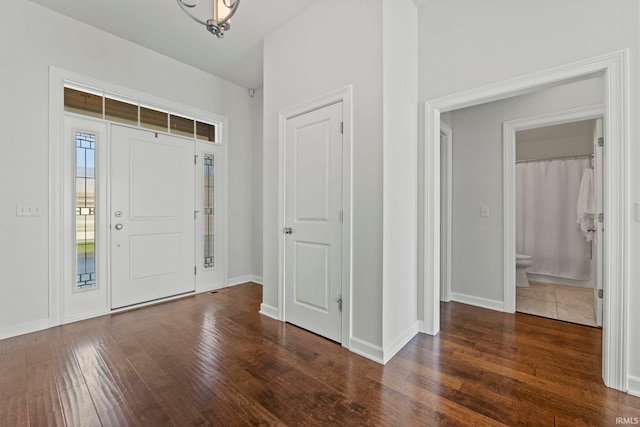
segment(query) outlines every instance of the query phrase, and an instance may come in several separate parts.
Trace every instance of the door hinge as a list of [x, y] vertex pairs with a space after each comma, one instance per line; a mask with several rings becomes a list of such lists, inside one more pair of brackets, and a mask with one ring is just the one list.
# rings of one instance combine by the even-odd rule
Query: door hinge
[[196, 210], [194, 212], [194, 220], [198, 219], [197, 218], [197, 213], [200, 211]]
[[194, 155], [194, 165], [197, 165], [197, 161], [198, 155]]
[[598, 298], [602, 299], [603, 297], [603, 289], [598, 289]]
[[342, 312], [342, 305], [343, 301], [342, 299], [342, 295], [341, 293], [338, 299], [336, 299], [336, 301], [338, 304], [339, 311]]
[[197, 266], [194, 266], [194, 275], [197, 275]]
[[603, 223], [604, 221], [604, 215], [603, 213], [599, 213], [598, 216], [598, 222]]
[[340, 133], [343, 134], [344, 132], [344, 122], [341, 122], [340, 127]]
[[339, 214], [339, 219], [340, 223], [343, 223], [343, 211], [341, 210]]
[[598, 140], [598, 146], [600, 147], [604, 147], [604, 137], [599, 137]]

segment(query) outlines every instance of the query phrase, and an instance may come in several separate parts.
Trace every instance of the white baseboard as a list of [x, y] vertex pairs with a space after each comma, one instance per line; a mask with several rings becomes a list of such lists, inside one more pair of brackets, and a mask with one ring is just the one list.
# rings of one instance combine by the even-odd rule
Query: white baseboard
[[350, 340], [350, 351], [380, 364], [384, 364], [384, 356], [382, 347], [374, 345], [370, 343], [360, 339], [353, 337]]
[[384, 348], [383, 360], [383, 364], [386, 364], [390, 360], [412, 339], [418, 334], [420, 330], [420, 326], [418, 320], [411, 325], [399, 336], [389, 345]]
[[244, 276], [240, 276], [233, 278], [229, 278], [227, 281], [227, 285], [228, 287], [235, 286], [241, 284], [247, 283], [248, 282], [252, 282], [254, 276], [250, 275], [246, 275]]
[[452, 301], [453, 301], [497, 311], [504, 311], [504, 303], [501, 301], [493, 300], [464, 294], [456, 293], [451, 293]]
[[530, 273], [528, 271], [527, 276], [529, 281], [541, 282], [546, 283], [569, 286], [581, 287], [588, 288], [595, 288], [595, 282], [593, 279], [587, 280], [577, 280], [573, 279], [550, 276], [540, 274]]
[[260, 285], [263, 285], [263, 277], [261, 276], [251, 275], [251, 281]]
[[268, 317], [272, 318], [276, 320], [280, 320], [278, 314], [278, 309], [275, 307], [268, 305], [264, 303], [261, 303], [259, 313]]
[[628, 394], [630, 394], [634, 396], [640, 397], [640, 377], [636, 377], [630, 376], [628, 378]]
[[97, 317], [111, 313], [111, 310], [107, 309], [103, 309], [91, 312], [87, 312], [76, 315], [63, 318], [62, 323], [63, 325], [69, 323], [73, 323], [79, 321]]
[[47, 318], [34, 321], [22, 323], [10, 326], [0, 327], [0, 339], [10, 338], [16, 336], [34, 332], [46, 329], [50, 327], [50, 320], [51, 319]]

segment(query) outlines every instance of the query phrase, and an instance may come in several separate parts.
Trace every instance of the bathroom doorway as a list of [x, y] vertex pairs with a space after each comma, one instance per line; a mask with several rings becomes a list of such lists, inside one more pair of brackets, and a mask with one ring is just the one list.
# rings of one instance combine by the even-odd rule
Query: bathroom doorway
[[515, 130], [515, 143], [516, 163], [515, 167], [516, 257], [516, 311], [589, 326], [602, 326], [602, 249], [602, 225], [598, 217], [603, 214], [602, 199], [602, 117], [591, 118], [592, 111], [579, 121], [576, 115], [566, 122], [558, 123], [559, 118], [550, 118], [552, 124]]

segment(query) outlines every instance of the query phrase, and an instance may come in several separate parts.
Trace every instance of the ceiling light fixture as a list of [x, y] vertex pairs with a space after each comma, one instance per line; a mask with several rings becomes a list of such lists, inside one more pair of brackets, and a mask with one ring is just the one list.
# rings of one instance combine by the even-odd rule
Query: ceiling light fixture
[[191, 18], [198, 23], [205, 26], [207, 30], [219, 38], [223, 38], [225, 31], [228, 31], [230, 27], [230, 20], [237, 10], [240, 0], [213, 0], [212, 5], [212, 12], [213, 18], [205, 20], [198, 17], [193, 14], [190, 9], [195, 9], [199, 4], [199, 0], [194, 0], [190, 2], [183, 0], [177, 0], [178, 3], [182, 10]]

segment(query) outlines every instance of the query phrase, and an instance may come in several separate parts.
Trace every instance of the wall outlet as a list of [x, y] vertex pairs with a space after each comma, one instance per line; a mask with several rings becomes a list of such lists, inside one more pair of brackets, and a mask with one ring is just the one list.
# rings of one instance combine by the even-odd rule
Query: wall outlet
[[43, 216], [43, 209], [41, 204], [35, 203], [18, 203], [16, 206], [16, 216]]
[[489, 217], [490, 213], [490, 211], [489, 206], [481, 206], [481, 216], [484, 217]]

